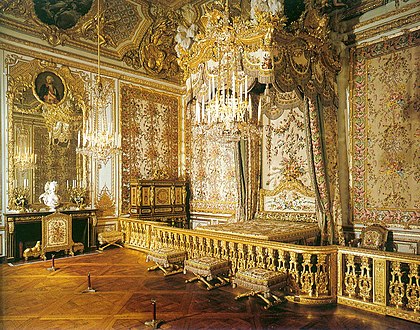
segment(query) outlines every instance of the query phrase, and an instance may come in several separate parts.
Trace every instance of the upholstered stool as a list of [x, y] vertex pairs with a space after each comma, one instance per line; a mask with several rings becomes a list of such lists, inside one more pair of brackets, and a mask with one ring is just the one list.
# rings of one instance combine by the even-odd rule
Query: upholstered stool
[[185, 251], [174, 250], [173, 248], [160, 248], [157, 250], [150, 250], [146, 258], [146, 262], [150, 261], [154, 261], [156, 265], [147, 269], [150, 271], [158, 269], [162, 270], [165, 276], [176, 274], [182, 272], [182, 264], [187, 256]]
[[123, 233], [119, 231], [104, 231], [106, 232], [99, 233], [98, 236], [98, 240], [100, 245], [105, 245], [101, 247], [100, 246], [99, 250], [102, 251], [107, 247], [111, 245], [117, 246], [121, 248], [123, 247], [121, 243], [123, 239]]
[[283, 272], [273, 271], [261, 268], [251, 268], [247, 269], [241, 270], [237, 272], [233, 281], [233, 287], [239, 286], [252, 290], [234, 297], [237, 300], [243, 297], [256, 296], [262, 299], [267, 305], [263, 308], [267, 309], [276, 304], [283, 302], [283, 299], [272, 293], [275, 291], [280, 291], [284, 289], [287, 283], [287, 273]]
[[[194, 259], [184, 260], [184, 275], [187, 271], [191, 271], [196, 277], [189, 279], [184, 282], [188, 283], [193, 282], [198, 280], [202, 282], [207, 286], [207, 290], [211, 290], [218, 287], [229, 284], [229, 279], [224, 276], [229, 276], [230, 268], [229, 261], [210, 257], [205, 256]], [[215, 279], [220, 281], [214, 285], [209, 282]]]

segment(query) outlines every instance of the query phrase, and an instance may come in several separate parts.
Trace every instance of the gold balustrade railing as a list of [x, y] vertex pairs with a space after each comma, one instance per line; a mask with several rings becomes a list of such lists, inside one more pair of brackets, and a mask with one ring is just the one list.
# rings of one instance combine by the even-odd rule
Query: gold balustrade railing
[[120, 218], [120, 226], [124, 234], [124, 243], [126, 247], [145, 251], [165, 247], [186, 251], [190, 259], [200, 256], [210, 256], [231, 261], [233, 276], [239, 268], [260, 267], [272, 270], [283, 270], [289, 273], [288, 300], [296, 302], [317, 305], [338, 303], [369, 311], [420, 323], [420, 260], [419, 256], [338, 246], [306, 246], [254, 239], [249, 239], [228, 234], [213, 233], [170, 227], [157, 222], [143, 221], [131, 218]]
[[390, 252], [375, 251], [357, 248], [344, 247], [338, 246], [338, 278], [337, 303], [346, 305], [381, 314], [388, 315], [420, 323], [420, 256]]

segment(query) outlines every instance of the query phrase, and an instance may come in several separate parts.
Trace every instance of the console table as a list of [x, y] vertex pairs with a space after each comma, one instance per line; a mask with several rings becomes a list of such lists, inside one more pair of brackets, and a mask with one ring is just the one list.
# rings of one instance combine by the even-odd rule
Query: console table
[[[6, 251], [7, 261], [13, 261], [19, 258], [18, 251], [18, 242], [23, 240], [24, 238], [35, 242], [42, 239], [41, 226], [42, 217], [54, 213], [50, 211], [41, 211], [37, 212], [16, 213], [10, 212], [4, 214], [6, 225]], [[59, 210], [59, 212], [70, 215], [72, 216], [73, 226], [73, 241], [83, 243], [86, 249], [87, 250], [96, 248], [96, 226], [97, 224], [96, 209], [82, 209], [80, 210]]]

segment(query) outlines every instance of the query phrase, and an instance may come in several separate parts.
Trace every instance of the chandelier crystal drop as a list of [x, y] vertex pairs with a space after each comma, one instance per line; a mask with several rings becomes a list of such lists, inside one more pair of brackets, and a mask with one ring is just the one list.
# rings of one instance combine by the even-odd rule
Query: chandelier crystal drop
[[120, 153], [121, 149], [121, 136], [115, 133], [112, 117], [112, 103], [114, 91], [113, 86], [107, 81], [104, 82], [101, 76], [100, 55], [100, 46], [105, 43], [105, 39], [102, 35], [100, 23], [104, 18], [104, 13], [100, 9], [100, 0], [99, 0], [96, 19], [97, 23], [97, 73], [96, 78], [90, 87], [92, 100], [91, 102], [93, 117], [92, 116], [84, 122], [84, 129], [82, 135], [78, 134], [78, 144], [77, 153], [89, 156], [104, 164], [115, 155]]

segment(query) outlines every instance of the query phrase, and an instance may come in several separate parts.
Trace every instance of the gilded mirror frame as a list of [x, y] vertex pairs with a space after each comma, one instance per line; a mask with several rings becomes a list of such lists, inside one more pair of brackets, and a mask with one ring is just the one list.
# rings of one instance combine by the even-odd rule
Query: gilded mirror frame
[[[26, 182], [28, 188], [26, 192], [27, 200], [31, 205], [30, 211], [40, 209], [44, 206], [38, 203], [38, 195], [44, 191], [39, 188], [44, 186], [46, 178], [36, 178], [34, 174], [47, 172], [48, 168], [57, 175], [57, 166], [50, 166], [51, 162], [45, 161], [36, 165], [44, 168], [36, 168], [22, 169], [17, 166], [15, 158], [16, 144], [19, 139], [17, 135], [17, 125], [31, 128], [31, 149], [35, 152], [36, 143], [44, 148], [50, 148], [48, 160], [54, 157], [60, 159], [64, 155], [71, 153], [74, 160], [74, 175], [71, 179], [88, 187], [89, 175], [89, 167], [86, 158], [76, 154], [77, 140], [77, 132], [83, 130], [83, 122], [87, 115], [88, 94], [85, 87], [85, 79], [83, 75], [71, 70], [66, 66], [37, 59], [25, 59], [9, 53], [6, 59], [8, 78], [7, 94], [8, 112], [8, 186], [9, 202], [7, 207], [11, 210], [16, 209], [16, 194], [22, 192]], [[46, 80], [46, 76], [52, 76], [59, 92], [60, 98], [57, 102], [47, 102], [41, 98], [39, 93], [42, 80]], [[66, 204], [70, 195], [69, 189], [65, 190], [66, 180], [60, 183], [61, 189], [64, 193], [61, 203]], [[42, 134], [35, 136], [34, 127], [39, 128], [40, 119], [44, 121], [45, 128]], [[63, 160], [59, 167], [64, 171], [60, 174], [63, 178], [66, 174], [64, 170], [69, 169], [73, 166]], [[21, 208], [21, 212], [29, 210]], [[40, 140], [46, 136], [46, 141]], [[18, 120], [22, 120], [21, 125]]]

